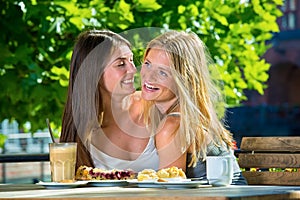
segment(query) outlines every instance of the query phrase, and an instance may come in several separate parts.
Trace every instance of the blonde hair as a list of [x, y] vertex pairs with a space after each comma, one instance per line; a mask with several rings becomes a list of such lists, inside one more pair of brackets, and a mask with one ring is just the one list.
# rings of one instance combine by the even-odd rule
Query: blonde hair
[[[149, 43], [145, 52], [144, 59], [152, 48], [157, 48], [165, 50], [171, 62], [171, 71], [177, 86], [178, 101], [180, 112], [180, 124], [178, 128], [178, 132], [181, 140], [181, 149], [184, 153], [191, 145], [192, 149], [192, 159], [188, 166], [195, 165], [199, 159], [205, 160], [207, 152], [207, 142], [211, 139], [215, 145], [222, 145], [228, 147], [232, 147], [232, 136], [230, 132], [226, 130], [218, 117], [215, 106], [224, 100], [216, 84], [212, 79], [209, 68], [213, 63], [207, 50], [205, 45], [195, 33], [191, 33], [175, 31], [169, 31], [154, 39]], [[162, 116], [154, 105], [154, 102], [145, 102], [145, 123], [152, 132], [156, 132], [159, 124], [162, 120]]]

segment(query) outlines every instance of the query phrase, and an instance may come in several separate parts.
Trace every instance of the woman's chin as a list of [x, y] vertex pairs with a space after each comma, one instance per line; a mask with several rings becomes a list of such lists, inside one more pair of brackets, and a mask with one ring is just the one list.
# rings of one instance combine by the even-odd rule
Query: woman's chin
[[156, 100], [156, 95], [147, 93], [142, 91], [141, 95], [144, 100], [151, 101]]

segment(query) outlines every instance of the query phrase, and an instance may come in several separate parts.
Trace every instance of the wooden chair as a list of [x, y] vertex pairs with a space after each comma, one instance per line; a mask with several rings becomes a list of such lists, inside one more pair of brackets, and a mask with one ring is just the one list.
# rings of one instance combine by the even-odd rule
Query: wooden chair
[[[238, 155], [238, 162], [241, 168], [245, 168], [246, 171], [243, 171], [243, 175], [247, 180], [249, 185], [300, 185], [300, 137], [243, 137], [242, 140], [239, 154]], [[253, 168], [257, 168], [256, 172]], [[273, 169], [278, 168], [283, 170]], [[290, 172], [295, 171], [297, 172]]]

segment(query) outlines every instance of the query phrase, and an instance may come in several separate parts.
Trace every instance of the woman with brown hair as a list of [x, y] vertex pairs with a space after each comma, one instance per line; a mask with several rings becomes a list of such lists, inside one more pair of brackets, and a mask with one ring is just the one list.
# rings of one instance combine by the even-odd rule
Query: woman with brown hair
[[84, 165], [91, 167], [95, 167], [105, 169], [130, 169], [137, 171], [147, 168], [158, 169], [158, 157], [155, 146], [153, 137], [151, 137], [144, 124], [141, 94], [135, 91], [134, 84], [134, 75], [136, 72], [136, 68], [133, 62], [133, 56], [129, 42], [119, 35], [107, 30], [92, 30], [86, 31], [79, 35], [78, 39], [73, 51], [70, 68], [70, 76], [67, 101], [65, 107], [62, 123], [62, 131], [60, 139], [61, 142], [74, 141], [78, 143], [77, 167]]

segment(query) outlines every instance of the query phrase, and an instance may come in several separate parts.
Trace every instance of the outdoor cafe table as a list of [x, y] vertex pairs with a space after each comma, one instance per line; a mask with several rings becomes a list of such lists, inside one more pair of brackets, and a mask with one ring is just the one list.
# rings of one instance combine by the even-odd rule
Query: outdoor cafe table
[[44, 200], [73, 199], [80, 200], [84, 199], [89, 200], [105, 199], [114, 200], [170, 200], [187, 199], [185, 200], [208, 199], [269, 199], [273, 200], [280, 199], [300, 199], [300, 186], [238, 186], [216, 187], [210, 187], [212, 186], [205, 187], [182, 189], [149, 188], [127, 187], [95, 187], [85, 186], [76, 188], [62, 189], [45, 189], [42, 185], [28, 184], [0, 184], [0, 199], [19, 199]]

